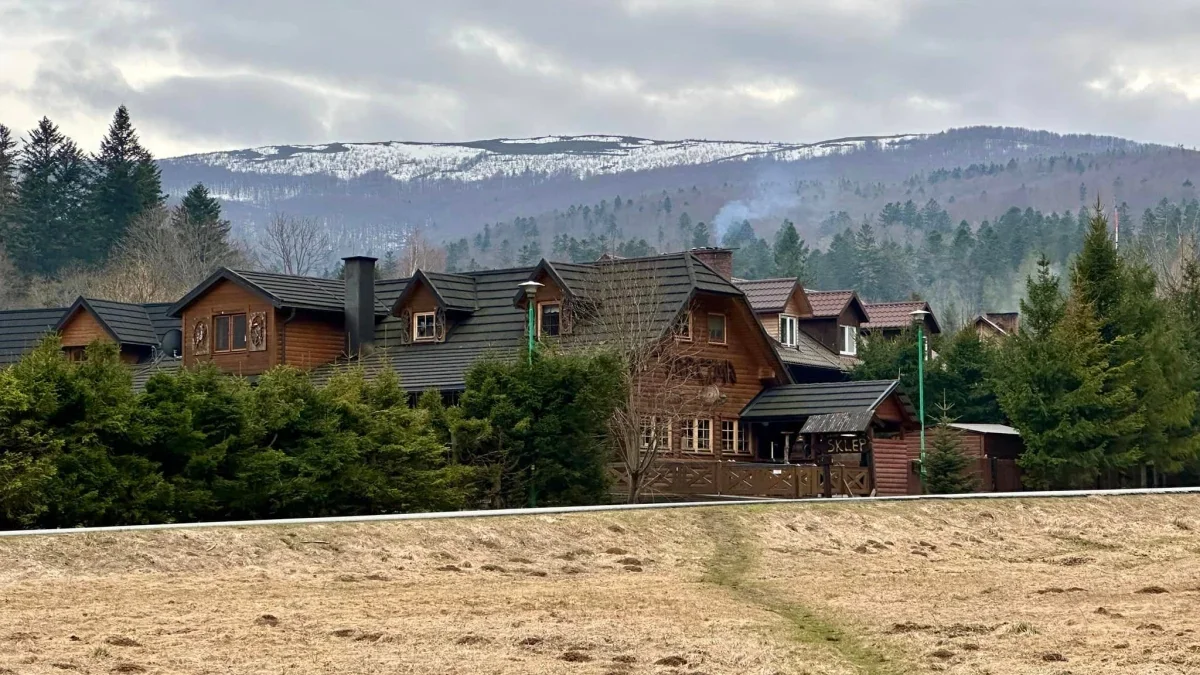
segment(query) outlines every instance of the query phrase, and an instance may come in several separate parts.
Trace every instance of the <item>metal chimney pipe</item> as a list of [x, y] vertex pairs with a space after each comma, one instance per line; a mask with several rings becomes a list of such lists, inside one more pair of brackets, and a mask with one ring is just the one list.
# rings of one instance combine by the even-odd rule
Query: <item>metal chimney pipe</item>
[[374, 295], [376, 258], [367, 256], [353, 256], [343, 258], [345, 287], [344, 300], [344, 313], [345, 327], [348, 340], [348, 354], [353, 357], [360, 356], [370, 351], [373, 346], [375, 323], [375, 302]]

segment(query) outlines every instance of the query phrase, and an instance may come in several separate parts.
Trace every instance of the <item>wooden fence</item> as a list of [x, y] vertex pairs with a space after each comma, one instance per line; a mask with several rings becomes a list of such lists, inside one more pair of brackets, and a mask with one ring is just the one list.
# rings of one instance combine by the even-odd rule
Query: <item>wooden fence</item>
[[[809, 465], [766, 464], [760, 463], [676, 460], [659, 460], [643, 478], [642, 496], [664, 494], [675, 495], [768, 497], [781, 498], [808, 498], [824, 495], [824, 477], [822, 467]], [[831, 472], [832, 495], [841, 496], [869, 496], [872, 490], [869, 468], [832, 465]], [[627, 493], [627, 474], [623, 465], [611, 466], [617, 480], [613, 489]]]

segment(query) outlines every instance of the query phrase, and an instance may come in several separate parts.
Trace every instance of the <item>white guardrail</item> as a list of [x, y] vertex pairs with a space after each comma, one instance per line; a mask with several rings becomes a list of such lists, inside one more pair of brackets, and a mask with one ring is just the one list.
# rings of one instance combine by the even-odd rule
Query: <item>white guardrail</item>
[[875, 497], [849, 497], [830, 499], [742, 499], [735, 501], [712, 501], [647, 504], [621, 504], [586, 506], [387, 514], [376, 515], [231, 521], [215, 521], [141, 525], [0, 531], [0, 537], [77, 534], [203, 528], [305, 525], [445, 519], [552, 515], [652, 509], [667, 509], [704, 507], [713, 508], [768, 504], [791, 504], [798, 507], [809, 505], [845, 502], [862, 503], [868, 502], [1003, 499], [1075, 498], [1084, 497], [1177, 494], [1200, 494], [1200, 487], [1181, 487], [1177, 488], [1153, 488], [1097, 490], [1037, 491], [998, 493], [975, 493], [936, 495], [918, 495]]

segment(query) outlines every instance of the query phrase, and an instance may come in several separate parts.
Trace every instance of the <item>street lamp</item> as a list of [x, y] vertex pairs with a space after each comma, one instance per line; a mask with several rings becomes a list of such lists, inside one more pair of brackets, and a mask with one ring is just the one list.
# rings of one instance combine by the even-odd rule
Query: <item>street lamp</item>
[[916, 326], [917, 334], [918, 382], [920, 429], [920, 453], [919, 466], [922, 489], [924, 489], [926, 480], [926, 442], [925, 423], [923, 363], [925, 359], [924, 332], [924, 318], [931, 313], [924, 310], [916, 310], [909, 313]]
[[534, 300], [538, 290], [543, 284], [530, 280], [517, 285], [524, 290], [527, 301], [528, 331], [528, 357], [530, 365], [532, 364], [535, 336], [535, 308], [536, 304]]

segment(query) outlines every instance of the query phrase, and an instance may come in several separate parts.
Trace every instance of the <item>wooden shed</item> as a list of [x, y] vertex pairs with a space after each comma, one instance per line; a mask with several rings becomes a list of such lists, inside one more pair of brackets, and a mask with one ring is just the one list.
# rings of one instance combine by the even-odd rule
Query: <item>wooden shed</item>
[[963, 453], [975, 461], [976, 465], [974, 471], [978, 479], [977, 492], [1012, 492], [1021, 490], [1020, 470], [1016, 462], [1024, 448], [1019, 431], [1012, 427], [999, 424], [954, 423], [949, 426], [959, 430], [961, 437], [961, 446]]

